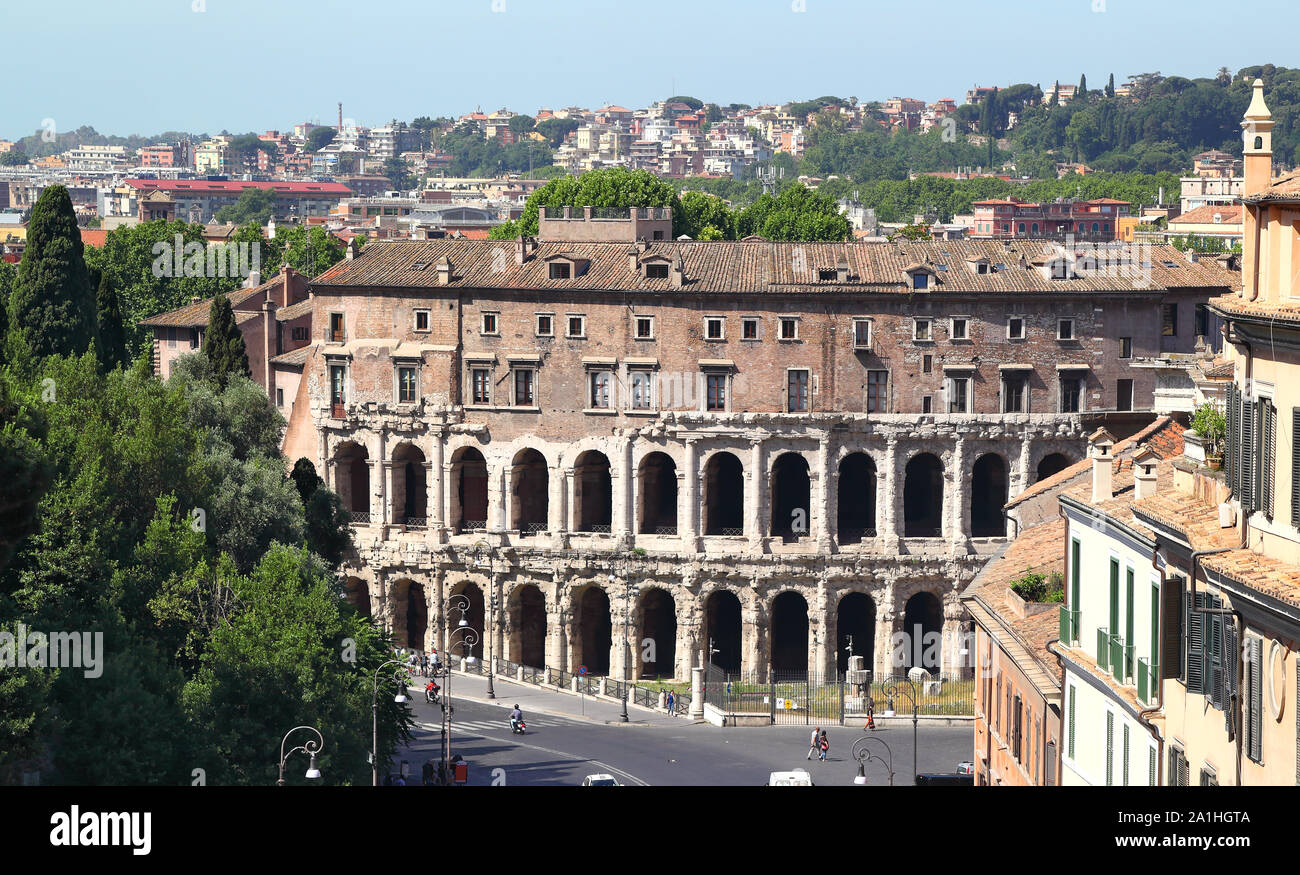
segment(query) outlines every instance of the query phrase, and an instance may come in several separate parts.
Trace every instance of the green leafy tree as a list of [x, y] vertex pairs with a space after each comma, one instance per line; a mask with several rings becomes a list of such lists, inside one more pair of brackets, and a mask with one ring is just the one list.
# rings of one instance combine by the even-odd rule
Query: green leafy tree
[[9, 334], [18, 336], [36, 356], [79, 354], [94, 345], [96, 329], [94, 292], [91, 288], [79, 229], [68, 190], [63, 185], [51, 185], [44, 190], [33, 208], [27, 231], [26, 245], [9, 301]]
[[334, 128], [326, 126], [313, 128], [306, 137], [305, 149], [309, 152], [317, 152], [334, 141], [337, 133]]
[[281, 261], [270, 265], [262, 275], [270, 275], [266, 271], [278, 272], [283, 263], [311, 277], [317, 276], [345, 257], [344, 242], [319, 226], [293, 225], [277, 229], [275, 242], [282, 252]]
[[681, 95], [669, 97], [666, 102], [679, 102], [685, 104], [693, 111], [699, 110], [704, 104], [702, 100], [691, 96]]
[[314, 464], [305, 457], [300, 457], [295, 463], [290, 475], [304, 504], [308, 501], [313, 494], [323, 485], [323, 481], [317, 473]]
[[786, 186], [775, 198], [765, 194], [739, 214], [737, 218], [737, 236], [742, 238], [754, 234], [776, 241], [843, 241], [851, 236], [851, 225], [831, 197], [798, 184]]
[[98, 329], [99, 344], [98, 353], [101, 367], [106, 370], [110, 370], [125, 366], [129, 363], [127, 356], [126, 338], [120, 309], [116, 295], [107, 276], [100, 276], [97, 295]]
[[533, 117], [525, 114], [518, 114], [510, 118], [508, 124], [509, 129], [514, 133], [521, 136], [530, 132], [534, 129], [536, 122]]
[[546, 136], [552, 147], [557, 148], [562, 144], [567, 135], [577, 130], [579, 123], [578, 119], [564, 118], [548, 118], [536, 123], [535, 128], [538, 132]]
[[0, 154], [0, 166], [21, 166], [29, 163], [29, 159], [23, 150], [15, 148]]
[[704, 192], [692, 191], [683, 193], [680, 198], [681, 222], [677, 223], [683, 233], [697, 239], [706, 239], [703, 234], [705, 228], [712, 228], [711, 234], [719, 235], [707, 239], [735, 239], [735, 220], [732, 212], [721, 198]]
[[1110, 72], [1107, 84], [1104, 89], [1104, 93], [1107, 98], [1111, 98], [1115, 97], [1115, 93], [1114, 74]]
[[673, 211], [675, 236], [681, 234], [681, 205], [674, 186], [649, 171], [616, 167], [587, 172], [578, 176], [564, 176], [553, 179], [529, 196], [520, 220], [493, 229], [493, 239], [509, 239], [520, 234], [535, 235], [539, 230], [539, 207], [587, 206], [625, 209], [631, 207], [671, 207]]
[[387, 177], [394, 190], [407, 191], [414, 189], [418, 184], [418, 177], [410, 171], [410, 167], [402, 158], [393, 157], [385, 160], [380, 172], [383, 176]]
[[216, 212], [215, 217], [219, 222], [239, 224], [252, 223], [263, 226], [274, 216], [276, 209], [276, 194], [272, 188], [248, 187], [243, 190], [236, 202], [220, 209]]
[[53, 467], [46, 459], [42, 445], [47, 428], [42, 402], [37, 394], [7, 372], [0, 369], [0, 570], [4, 569], [21, 541], [36, 530], [38, 525], [37, 509], [51, 479]]
[[216, 295], [210, 307], [208, 323], [204, 334], [203, 353], [210, 363], [215, 382], [223, 389], [231, 376], [251, 377], [251, 372], [243, 338], [237, 326], [229, 299], [224, 295]]

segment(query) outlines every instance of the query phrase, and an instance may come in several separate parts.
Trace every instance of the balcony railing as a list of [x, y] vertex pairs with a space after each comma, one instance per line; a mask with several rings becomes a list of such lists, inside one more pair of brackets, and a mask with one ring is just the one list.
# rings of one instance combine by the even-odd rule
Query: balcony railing
[[1122, 684], [1126, 682], [1129, 674], [1126, 670], [1127, 664], [1127, 658], [1126, 649], [1131, 655], [1131, 648], [1125, 647], [1122, 637], [1114, 634], [1108, 637], [1109, 657], [1109, 668], [1114, 679]]
[[369, 525], [371, 522], [371, 515], [369, 512], [351, 511], [350, 514], [351, 520], [354, 524]]
[[1149, 664], [1146, 659], [1140, 658], [1137, 661], [1137, 676], [1136, 681], [1139, 700], [1147, 704], [1153, 704], [1158, 697], [1159, 683], [1159, 666]]
[[1110, 637], [1108, 631], [1105, 627], [1097, 628], [1096, 657], [1098, 668], [1104, 671], [1109, 670], [1109, 651]]
[[1063, 603], [1060, 608], [1059, 623], [1059, 640], [1067, 646], [1077, 646], [1080, 617], [1080, 612], [1076, 610], [1070, 610]]

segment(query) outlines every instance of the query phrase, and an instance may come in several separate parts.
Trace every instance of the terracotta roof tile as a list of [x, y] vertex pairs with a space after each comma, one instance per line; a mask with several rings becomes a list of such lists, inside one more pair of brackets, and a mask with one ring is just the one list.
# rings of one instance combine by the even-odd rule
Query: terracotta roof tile
[[1300, 323], [1300, 303], [1286, 303], [1251, 301], [1233, 294], [1210, 298], [1208, 303], [1211, 308], [1229, 317], [1238, 316], [1247, 318], [1254, 317], [1271, 321], [1279, 321], [1293, 323]]
[[1242, 220], [1242, 213], [1243, 207], [1239, 205], [1227, 205], [1207, 204], [1184, 213], [1173, 219], [1169, 220], [1169, 225], [1182, 224], [1216, 224], [1214, 217], [1217, 213], [1220, 217], [1218, 224], [1240, 224]]
[[1271, 596], [1294, 606], [1300, 606], [1300, 566], [1292, 565], [1249, 549], [1238, 549], [1226, 553], [1207, 555], [1202, 560], [1207, 571], [1218, 573], [1254, 590]]

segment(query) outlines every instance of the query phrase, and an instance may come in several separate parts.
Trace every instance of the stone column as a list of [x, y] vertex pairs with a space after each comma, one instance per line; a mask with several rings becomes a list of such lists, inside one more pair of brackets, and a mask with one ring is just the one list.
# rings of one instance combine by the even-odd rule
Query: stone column
[[548, 470], [548, 502], [547, 527], [554, 539], [569, 530], [569, 525], [567, 513], [567, 499], [572, 478], [557, 464]]
[[559, 584], [554, 584], [546, 602], [546, 620], [545, 663], [548, 668], [567, 670], [566, 633], [564, 626], [564, 610], [558, 599]]
[[431, 452], [426, 474], [428, 527], [429, 543], [436, 545], [444, 542], [444, 529], [447, 518], [444, 511], [445, 476], [446, 472], [444, 462], [444, 433], [438, 432], [433, 435], [430, 448]]
[[742, 603], [741, 616], [742, 623], [741, 636], [741, 672], [761, 680], [766, 680], [768, 663], [764, 658], [767, 652], [764, 638], [766, 630], [767, 613], [760, 601], [761, 596], [755, 586], [752, 592], [753, 602]]
[[510, 465], [507, 461], [495, 469], [489, 468], [488, 475], [488, 527], [491, 532], [499, 533], [505, 530], [509, 525], [509, 514], [511, 509], [508, 505], [510, 473]]
[[337, 495], [339, 492], [338, 475], [337, 470], [338, 468], [336, 460], [329, 458], [325, 460], [324, 482], [324, 486]]
[[900, 474], [900, 463], [897, 440], [891, 436], [887, 441], [884, 465], [884, 484], [883, 495], [878, 493], [877, 498], [881, 520], [878, 536], [881, 540], [881, 545], [887, 553], [897, 553], [900, 540], [904, 535], [903, 515], [901, 511], [903, 478]]
[[810, 511], [813, 517], [812, 524], [812, 533], [816, 540], [819, 552], [825, 554], [833, 552], [833, 534], [835, 530], [833, 484], [829, 435], [820, 441], [816, 458], [814, 504]]
[[963, 554], [969, 552], [971, 548], [969, 537], [970, 528], [969, 523], [970, 487], [966, 479], [966, 438], [958, 436], [955, 441], [951, 477], [952, 508], [950, 518], [950, 527], [946, 534], [955, 554]]
[[689, 707], [689, 715], [692, 720], [703, 720], [704, 716], [703, 685], [703, 668], [694, 668], [691, 672], [691, 703]]
[[630, 547], [633, 541], [632, 535], [634, 516], [633, 498], [632, 441], [631, 435], [624, 433], [619, 448], [618, 477], [615, 498], [616, 534], [621, 547]]
[[1010, 497], [1013, 498], [1017, 496], [1031, 485], [1031, 477], [1030, 468], [1032, 456], [1032, 439], [1026, 436], [1022, 441], [1019, 455], [1018, 476], [1012, 478]]
[[679, 521], [679, 534], [683, 551], [696, 553], [700, 548], [699, 538], [700, 500], [701, 492], [698, 459], [698, 439], [689, 438], [684, 441], [683, 489], [679, 499], [679, 505], [683, 512]]
[[369, 479], [370, 495], [367, 503], [371, 524], [383, 525], [386, 517], [384, 472], [383, 461], [376, 459], [371, 459], [366, 461], [369, 468]]
[[763, 522], [763, 507], [766, 490], [766, 472], [764, 468], [764, 449], [761, 440], [752, 440], [750, 448], [750, 461], [745, 474], [746, 484], [745, 505], [745, 526], [747, 530], [751, 552], [764, 552], [763, 542], [765, 529]]
[[395, 509], [393, 505], [393, 501], [395, 482], [394, 463], [391, 459], [387, 459], [380, 464], [383, 478], [383, 513], [382, 522], [385, 527], [395, 524]]
[[[893, 664], [895, 614], [893, 600], [893, 587], [892, 583], [883, 596], [881, 604], [877, 605], [877, 610], [874, 646], [874, 665], [868, 666], [874, 670], [873, 679], [886, 679], [896, 670]], [[896, 668], [901, 671], [901, 665]]]

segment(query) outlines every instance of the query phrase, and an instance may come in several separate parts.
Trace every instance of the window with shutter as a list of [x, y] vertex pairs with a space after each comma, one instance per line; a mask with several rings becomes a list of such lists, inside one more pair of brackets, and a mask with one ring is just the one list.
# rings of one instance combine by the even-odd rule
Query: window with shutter
[[1240, 410], [1241, 423], [1240, 428], [1241, 438], [1239, 459], [1239, 494], [1243, 515], [1248, 516], [1255, 508], [1255, 471], [1258, 461], [1258, 453], [1256, 447], [1255, 417], [1257, 408], [1255, 404], [1243, 398]]
[[1276, 409], [1271, 400], [1264, 399], [1259, 403], [1262, 414], [1261, 441], [1262, 446], [1260, 479], [1261, 483], [1261, 506], [1267, 518], [1272, 521], [1274, 513], [1276, 425]]
[[1129, 727], [1126, 722], [1122, 728], [1122, 761], [1121, 784], [1128, 787], [1129, 781], [1130, 753], [1130, 744]]
[[1203, 641], [1204, 615], [1198, 611], [1203, 607], [1204, 593], [1196, 593], [1193, 600], [1185, 600], [1185, 625], [1187, 629], [1186, 662], [1187, 666], [1185, 680], [1186, 688], [1189, 693], [1204, 694], [1204, 646]]
[[1250, 638], [1248, 644], [1248, 655], [1245, 668], [1248, 674], [1247, 696], [1248, 700], [1247, 715], [1244, 728], [1247, 734], [1247, 753], [1250, 759], [1258, 763], [1262, 762], [1262, 641], [1258, 638]]
[[[1223, 662], [1224, 640], [1223, 617], [1217, 614], [1206, 614], [1204, 626], [1204, 669], [1205, 691], [1212, 706], [1220, 710], [1224, 707], [1225, 687], [1225, 675]], [[1207, 595], [1204, 604], [1205, 608], [1214, 609], [1219, 607], [1217, 596]]]
[[[1235, 460], [1238, 453], [1237, 448], [1239, 444], [1238, 424], [1239, 418], [1239, 406], [1238, 391], [1234, 383], [1228, 387], [1226, 409], [1227, 407], [1226, 437], [1224, 451], [1224, 467], [1227, 483], [1230, 490], [1239, 496], [1237, 485]], [[1298, 416], [1300, 414], [1300, 408], [1296, 408]]]
[[1162, 676], [1166, 678], [1174, 678], [1185, 681], [1185, 674], [1183, 660], [1183, 638], [1185, 631], [1183, 612], [1184, 579], [1179, 576], [1170, 576], [1163, 584], [1165, 635], [1163, 642], [1163, 667]]
[[1076, 689], [1073, 685], [1069, 687], [1068, 717], [1068, 755], [1072, 760], [1074, 758], [1076, 749], [1075, 745], [1076, 733]]
[[1233, 740], [1238, 729], [1236, 725], [1237, 705], [1240, 700], [1240, 692], [1237, 672], [1240, 649], [1237, 629], [1231, 616], [1220, 615], [1223, 638], [1223, 694], [1220, 701], [1225, 713], [1225, 727], [1229, 741]]
[[1114, 716], [1113, 712], [1108, 711], [1106, 715], [1106, 748], [1105, 771], [1105, 780], [1106, 786], [1110, 786], [1114, 785], [1113, 776], [1114, 752], [1113, 738]]
[[1291, 435], [1292, 439], [1291, 462], [1291, 525], [1300, 528], [1300, 439], [1296, 439], [1300, 432], [1300, 407], [1294, 407], [1292, 411], [1292, 426]]

